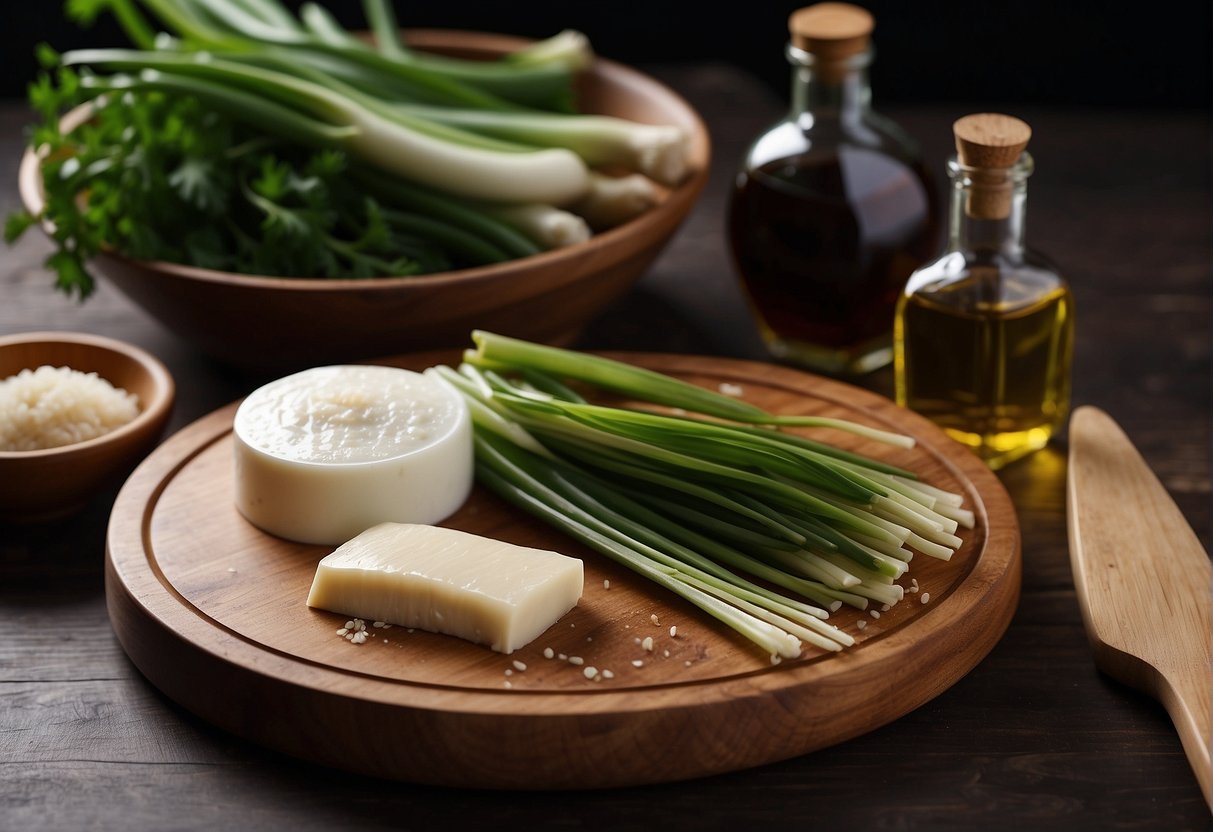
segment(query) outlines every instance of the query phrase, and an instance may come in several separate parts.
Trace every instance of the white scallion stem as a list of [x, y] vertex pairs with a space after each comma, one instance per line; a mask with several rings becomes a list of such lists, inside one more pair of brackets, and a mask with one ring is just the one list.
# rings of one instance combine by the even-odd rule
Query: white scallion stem
[[589, 239], [591, 231], [584, 219], [570, 212], [544, 204], [521, 204], [492, 209], [490, 213], [511, 226], [543, 247], [553, 249], [576, 244]]

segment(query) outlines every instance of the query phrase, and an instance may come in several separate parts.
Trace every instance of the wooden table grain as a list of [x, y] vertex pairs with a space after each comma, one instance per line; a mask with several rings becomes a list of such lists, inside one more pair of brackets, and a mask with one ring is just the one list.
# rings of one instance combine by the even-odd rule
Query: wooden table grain
[[[1065, 444], [1063, 440], [999, 473], [1015, 504], [1023, 531], [1024, 593], [1008, 633], [985, 661], [946, 693], [889, 726], [832, 748], [763, 768], [659, 787], [539, 795], [432, 788], [359, 777], [294, 761], [234, 738], [190, 716], [144, 681], [119, 648], [107, 620], [102, 573], [104, 538], [113, 493], [101, 495], [80, 515], [50, 526], [0, 528], [0, 827], [7, 830], [429, 828], [437, 825], [628, 829], [814, 825], [818, 829], [961, 830], [1209, 829], [1213, 824], [1171, 725], [1160, 705], [1098, 674], [1087, 646], [1070, 574], [1064, 514]], [[1210, 135], [1205, 113], [1015, 110], [1032, 125], [1037, 171], [1029, 185], [1028, 240], [1060, 264], [1074, 286], [1077, 313], [1074, 401], [1107, 409], [1131, 436], [1208, 548], [1210, 488]], [[724, 255], [723, 210], [732, 175], [749, 139], [780, 114], [782, 104], [753, 79], [727, 65], [650, 68], [700, 108], [715, 140], [714, 172], [701, 203], [668, 250], [629, 294], [603, 313], [580, 337], [578, 348], [693, 353], [756, 359], [766, 358]], [[35, 329], [69, 329], [120, 337], [149, 349], [167, 364], [179, 384], [172, 431], [243, 395], [265, 379], [234, 372], [199, 356], [107, 285], [83, 305], [60, 296], [40, 263], [49, 246], [32, 235], [0, 254], [0, 335]], [[889, 111], [920, 140], [941, 180], [953, 119], [970, 111], [998, 109], [998, 101]], [[26, 115], [19, 101], [0, 108], [0, 211], [16, 206], [15, 173]], [[858, 381], [887, 396], [892, 377], [887, 369]]]

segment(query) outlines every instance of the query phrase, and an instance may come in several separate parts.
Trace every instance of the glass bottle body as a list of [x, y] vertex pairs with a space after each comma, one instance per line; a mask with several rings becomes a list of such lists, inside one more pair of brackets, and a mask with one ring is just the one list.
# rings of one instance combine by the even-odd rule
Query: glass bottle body
[[1022, 247], [1026, 184], [1031, 165], [1030, 156], [1017, 169], [1010, 216], [997, 220], [976, 220], [964, 214], [971, 183], [955, 162], [951, 164], [954, 182], [948, 251], [913, 274], [899, 302], [895, 319], [895, 381], [897, 402], [933, 420], [955, 439], [968, 446], [995, 469], [1044, 446], [1063, 424], [1069, 409], [1074, 317], [1073, 298], [1066, 282], [1050, 262]]
[[728, 235], [733, 263], [767, 346], [774, 356], [830, 373], [863, 373], [889, 363], [894, 308], [909, 275], [935, 252], [939, 213], [933, 187], [911, 141], [895, 125], [870, 111], [866, 74], [867, 54], [854, 56], [839, 78], [817, 79], [811, 57], [789, 47], [794, 66], [793, 105], [790, 115], [761, 136], [751, 147], [737, 177], [728, 208]]

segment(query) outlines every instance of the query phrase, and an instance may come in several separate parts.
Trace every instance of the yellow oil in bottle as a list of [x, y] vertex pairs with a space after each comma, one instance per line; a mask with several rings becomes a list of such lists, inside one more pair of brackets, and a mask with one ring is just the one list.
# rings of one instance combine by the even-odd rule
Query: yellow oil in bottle
[[894, 332], [897, 401], [940, 425], [949, 435], [968, 446], [995, 469], [1043, 447], [1064, 422], [1068, 412], [1073, 333], [1073, 302], [1065, 282], [1051, 280], [1043, 288], [1037, 279], [1023, 281], [978, 270], [963, 279], [948, 281], [929, 290], [908, 293], [901, 299]]

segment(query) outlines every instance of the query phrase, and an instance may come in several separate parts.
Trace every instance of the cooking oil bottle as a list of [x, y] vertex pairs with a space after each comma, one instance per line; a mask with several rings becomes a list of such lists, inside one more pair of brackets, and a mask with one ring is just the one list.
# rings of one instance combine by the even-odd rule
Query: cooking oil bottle
[[869, 39], [875, 22], [867, 10], [847, 3], [823, 2], [797, 10], [790, 17], [786, 56], [792, 67], [791, 105], [788, 114], [754, 141], [740, 167], [728, 206], [727, 229], [733, 264], [767, 348], [777, 358], [833, 374], [860, 374], [890, 363], [894, 306], [912, 271], [935, 255], [939, 226], [938, 199], [915, 144], [896, 124], [872, 111], [868, 68], [874, 57]]
[[913, 273], [896, 307], [894, 333], [896, 402], [933, 420], [956, 440], [968, 445], [995, 470], [1042, 447], [1062, 425], [1068, 413], [1074, 313], [1072, 295], [1065, 280], [1046, 259], [1024, 248], [1026, 182], [1033, 170], [1033, 158], [1025, 151], [1032, 131], [1022, 120], [997, 113], [966, 116], [953, 124], [957, 153], [947, 166], [952, 183], [948, 240], [943, 255]]

